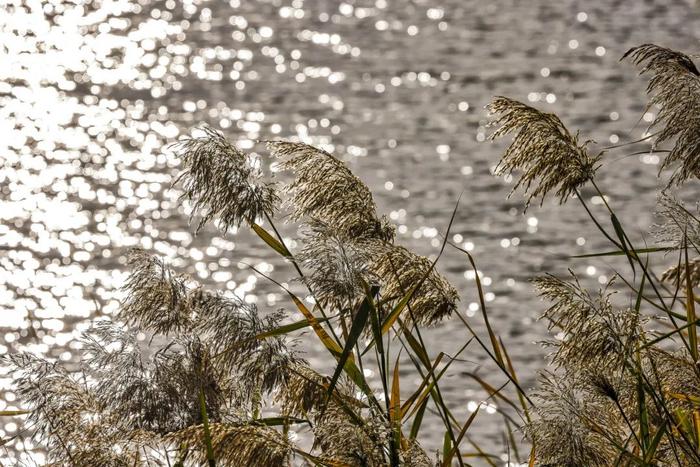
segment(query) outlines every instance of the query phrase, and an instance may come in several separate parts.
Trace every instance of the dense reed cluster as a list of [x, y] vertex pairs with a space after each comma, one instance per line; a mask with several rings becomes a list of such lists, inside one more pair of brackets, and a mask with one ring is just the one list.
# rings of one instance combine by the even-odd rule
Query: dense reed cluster
[[[595, 295], [584, 288], [572, 272], [569, 281], [550, 274], [533, 280], [541, 297], [552, 305], [541, 315], [557, 338], [545, 344], [552, 350], [549, 356], [550, 367], [542, 372], [538, 388], [531, 395], [532, 406], [523, 407], [526, 439], [531, 443], [530, 465], [557, 466], [605, 466], [700, 465], [700, 380], [695, 289], [700, 281], [698, 254], [700, 218], [675, 198], [670, 188], [698, 178], [700, 119], [698, 70], [687, 55], [650, 44], [631, 49], [624, 55], [651, 77], [647, 90], [651, 96], [649, 107], [661, 107], [651, 127], [655, 139], [649, 152], [668, 153], [661, 169], [673, 168], [667, 189], [660, 194], [657, 211], [659, 223], [651, 228], [659, 246], [650, 248], [636, 248], [612, 207], [596, 183], [596, 172], [605, 162], [602, 151], [594, 158], [587, 156], [586, 143], [579, 145], [558, 118], [505, 98], [496, 98], [490, 108], [497, 116], [495, 138], [515, 130], [517, 134], [501, 160], [501, 172], [523, 171], [517, 185], [535, 186], [527, 200], [556, 189], [561, 202], [575, 194], [594, 224], [615, 250], [587, 256], [626, 256], [631, 275], [617, 277], [618, 287], [611, 283]], [[603, 202], [604, 216], [610, 219], [610, 227], [586, 203], [577, 189], [588, 182]], [[669, 256], [675, 258], [675, 265], [658, 275], [654, 269]], [[624, 299], [615, 301], [612, 289], [620, 292]], [[666, 141], [672, 145], [669, 152], [659, 148]]]
[[[570, 132], [558, 117], [505, 97], [496, 97], [488, 109], [495, 117], [495, 138], [515, 134], [498, 167], [498, 174], [519, 177], [515, 186], [525, 188], [526, 203], [554, 192], [561, 204], [575, 197], [614, 250], [587, 257], [624, 257], [632, 275], [619, 275], [598, 292], [589, 292], [572, 272], [568, 278], [549, 273], [533, 281], [538, 293], [551, 305], [541, 314], [555, 338], [545, 344], [551, 351], [537, 387], [531, 391], [521, 386], [506, 347], [490, 324], [474, 258], [463, 250], [473, 268], [487, 336], [480, 336], [458, 311], [459, 293], [436, 269], [437, 260], [420, 256], [395, 242], [394, 226], [378, 213], [370, 190], [341, 161], [326, 151], [301, 143], [273, 141], [266, 144], [288, 184], [277, 183], [264, 174], [257, 159], [240, 151], [219, 132], [205, 127], [203, 136], [182, 141], [175, 149], [184, 166], [178, 181], [200, 224], [216, 220], [223, 231], [247, 226], [294, 270], [294, 278], [272, 279], [303, 319], [294, 322], [292, 309], [264, 310], [228, 292], [210, 290], [172, 269], [166, 260], [140, 250], [131, 251], [122, 307], [113, 320], [95, 322], [83, 338], [77, 372], [27, 353], [6, 356], [21, 404], [27, 409], [26, 428], [46, 450], [52, 465], [99, 466], [261, 466], [310, 465], [333, 466], [464, 465], [474, 459], [494, 467], [502, 460], [473, 444], [466, 434], [480, 410], [475, 410], [464, 423], [458, 422], [440, 390], [440, 377], [473, 341], [488, 356], [506, 379], [496, 385], [468, 373], [500, 407], [508, 435], [504, 443], [508, 465], [603, 466], [700, 465], [700, 373], [695, 290], [700, 282], [700, 218], [671, 194], [671, 188], [700, 176], [700, 101], [698, 71], [689, 56], [647, 43], [624, 55], [650, 75], [650, 106], [660, 106], [652, 152], [668, 141], [672, 146], [661, 168], [674, 168], [667, 189], [659, 196], [658, 223], [652, 230], [659, 246], [637, 248], [595, 180], [605, 163], [604, 150], [592, 151], [592, 143]], [[456, 314], [470, 336], [456, 356], [432, 355], [419, 330]], [[428, 409], [444, 424], [444, 447], [433, 460], [421, 446], [419, 432]], [[314, 336], [336, 368], [330, 375], [312, 367], [302, 356], [296, 340], [302, 331]], [[420, 384], [408, 395], [399, 368], [402, 352], [413, 365]], [[604, 216], [588, 207], [579, 189], [589, 183], [603, 202]], [[285, 216], [298, 230], [293, 252], [274, 222]], [[312, 300], [302, 300], [282, 282], [305, 288]], [[657, 262], [674, 256], [676, 264], [657, 275]]]
[[[311, 311], [291, 290], [283, 289], [304, 320], [292, 323], [289, 310], [263, 310], [225, 291], [208, 290], [186, 275], [177, 273], [161, 258], [139, 249], [131, 250], [126, 261], [130, 269], [119, 314], [112, 320], [95, 322], [82, 338], [79, 368], [71, 373], [58, 364], [24, 354], [9, 355], [6, 362], [13, 367], [18, 395], [31, 413], [25, 422], [55, 464], [87, 466], [177, 465], [266, 466], [299, 464], [340, 466], [431, 465], [416, 438], [428, 393], [424, 393], [414, 434], [408, 436], [401, 431], [401, 404], [398, 380], [381, 404], [361, 368], [373, 361], [363, 353], [371, 350], [383, 382], [390, 380], [388, 364], [394, 357], [385, 349], [398, 333], [414, 333], [418, 324], [432, 324], [452, 314], [459, 299], [454, 288], [436, 271], [434, 263], [394, 243], [394, 228], [383, 215], [378, 217], [371, 192], [341, 161], [324, 151], [301, 143], [269, 142], [268, 146], [292, 181], [282, 187], [263, 175], [256, 160], [240, 151], [219, 132], [207, 127], [201, 136], [180, 141], [174, 148], [184, 167], [177, 181], [199, 222], [196, 229], [213, 220], [223, 231], [248, 225], [260, 239], [294, 266], [298, 281], [307, 287], [317, 305]], [[338, 362], [334, 375], [321, 375], [300, 356], [293, 333], [310, 329]], [[290, 252], [273, 219], [286, 215], [299, 228], [298, 251]], [[310, 446], [298, 447], [289, 433], [301, 429], [310, 439]], [[373, 339], [360, 353], [360, 334]], [[420, 393], [402, 407], [407, 412]], [[268, 223], [274, 235], [261, 226]], [[431, 387], [439, 387], [434, 375]]]

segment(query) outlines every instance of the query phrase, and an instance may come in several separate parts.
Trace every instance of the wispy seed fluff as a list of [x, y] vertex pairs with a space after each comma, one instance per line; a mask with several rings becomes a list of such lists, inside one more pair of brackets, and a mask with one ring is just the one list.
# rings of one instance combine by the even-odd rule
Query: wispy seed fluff
[[611, 304], [610, 293], [605, 289], [593, 296], [579, 284], [578, 279], [572, 274], [573, 280], [568, 282], [551, 275], [540, 277], [533, 281], [541, 297], [554, 303], [543, 314], [543, 318], [549, 321], [549, 329], [561, 332], [564, 337], [553, 342], [556, 351], [549, 358], [555, 365], [576, 372], [592, 368], [599, 370], [619, 368], [633, 351], [642, 339], [642, 326], [645, 321], [638, 312], [632, 309], [617, 309]]
[[662, 164], [661, 170], [678, 165], [668, 184], [679, 184], [700, 175], [700, 74], [690, 57], [680, 52], [652, 44], [645, 44], [629, 50], [622, 58], [628, 58], [636, 65], [641, 67], [640, 74], [647, 74], [651, 76], [646, 92], [651, 96], [648, 105], [649, 109], [658, 105], [661, 109], [650, 128], [659, 130], [656, 140], [656, 145], [676, 139], [670, 152]]
[[[282, 466], [288, 465], [292, 454], [292, 447], [289, 441], [275, 429], [266, 426], [253, 424], [239, 425], [220, 423], [211, 423], [210, 429], [213, 452], [217, 466], [228, 467], [246, 466], [255, 467]], [[184, 445], [191, 449], [196, 450], [197, 460], [197, 465], [205, 465], [207, 461], [206, 447], [204, 443], [204, 429], [202, 425], [196, 425], [168, 435], [167, 439], [173, 442], [173, 447], [177, 449]]]
[[408, 304], [410, 311], [404, 313], [406, 321], [411, 322], [415, 320], [415, 324], [428, 325], [433, 324], [450, 315], [456, 308], [459, 297], [455, 288], [440, 274], [434, 269], [430, 271], [432, 263], [428, 258], [416, 254], [401, 246], [393, 246], [386, 249], [384, 253], [374, 258], [372, 264], [372, 269], [381, 279], [384, 286], [381, 293], [387, 298], [392, 297], [402, 298], [414, 286], [425, 278], [424, 282], [414, 294]]
[[181, 182], [184, 190], [183, 196], [193, 202], [193, 215], [198, 212], [201, 216], [197, 231], [206, 223], [216, 217], [219, 221], [219, 225], [223, 230], [239, 226], [244, 222], [249, 224], [266, 215], [271, 215], [278, 200], [274, 185], [261, 180], [261, 173], [247, 156], [226, 140], [222, 133], [208, 127], [203, 127], [204, 136], [186, 139], [175, 145], [176, 152], [182, 159], [185, 169], [174, 183]]
[[373, 284], [378, 282], [378, 278], [369, 266], [370, 259], [380, 250], [385, 250], [384, 243], [371, 240], [349, 238], [337, 229], [314, 219], [309, 219], [302, 229], [302, 248], [297, 256], [307, 271], [307, 281], [313, 289], [316, 299], [321, 303], [341, 306], [348, 303], [353, 303], [365, 295], [364, 284]]
[[[568, 379], [546, 372], [541, 375], [539, 387], [533, 396], [535, 403], [532, 420], [526, 427], [526, 433], [536, 447], [535, 453], [537, 465], [571, 467], [587, 466], [594, 467], [607, 467], [611, 465], [611, 460], [618, 456], [619, 452], [609, 440], [608, 436], [620, 443], [624, 443], [625, 431], [620, 418], [601, 397], [592, 397], [587, 389], [578, 387]], [[604, 427], [605, 432], [601, 433], [599, 427]]]
[[692, 210], [684, 205], [683, 203], [668, 192], [662, 192], [658, 199], [657, 204], [656, 213], [660, 218], [660, 222], [654, 225], [652, 229], [653, 235], [661, 242], [670, 247], [682, 248], [686, 245], [691, 248], [700, 249], [700, 217], [697, 208]]
[[122, 304], [121, 313], [121, 318], [127, 322], [152, 331], [165, 334], [187, 328], [191, 325], [191, 312], [187, 297], [188, 293], [187, 278], [183, 275], [177, 275], [165, 265], [162, 259], [151, 255], [139, 248], [134, 248], [127, 254], [127, 262], [132, 272], [124, 286], [126, 296]]
[[327, 152], [302, 143], [276, 141], [267, 143], [273, 155], [281, 159], [281, 168], [295, 173], [294, 181], [286, 187], [294, 221], [310, 217], [322, 222], [351, 237], [372, 238], [391, 242], [394, 237], [394, 228], [385, 216], [378, 218], [372, 194], [365, 184], [348, 169], [342, 162]]
[[542, 201], [549, 192], [555, 190], [560, 202], [564, 203], [577, 189], [593, 176], [597, 169], [601, 154], [592, 157], [586, 148], [589, 141], [579, 142], [578, 134], [572, 135], [557, 116], [551, 113], [545, 113], [515, 100], [504, 97], [496, 97], [487, 108], [496, 117], [492, 124], [499, 126], [490, 139], [495, 139], [514, 132], [513, 141], [506, 150], [497, 168], [497, 173], [501, 175], [521, 171], [522, 175], [516, 184], [514, 190], [522, 186], [526, 192], [528, 206], [533, 198], [542, 197]]

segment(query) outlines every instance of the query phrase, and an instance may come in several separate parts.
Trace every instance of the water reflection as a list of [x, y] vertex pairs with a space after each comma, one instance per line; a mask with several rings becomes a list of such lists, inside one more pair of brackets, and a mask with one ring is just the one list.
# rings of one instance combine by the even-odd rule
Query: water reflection
[[[90, 317], [115, 314], [124, 278], [124, 251], [136, 245], [157, 252], [197, 279], [271, 306], [285, 305], [277, 291], [262, 284], [240, 261], [271, 274], [284, 268], [244, 232], [223, 234], [211, 228], [194, 238], [177, 191], [169, 188], [179, 164], [167, 146], [204, 121], [222, 129], [245, 149], [255, 149], [254, 140], [269, 137], [296, 138], [337, 152], [373, 189], [381, 209], [397, 224], [401, 241], [425, 254], [437, 254], [453, 204], [462, 191], [464, 200], [451, 235], [453, 242], [476, 255], [487, 302], [506, 340], [513, 341], [520, 367], [537, 368], [542, 351], [531, 343], [544, 337], [544, 327], [530, 324], [541, 307], [529, 294], [526, 279], [540, 270], [564, 268], [559, 260], [573, 248], [594, 248], [600, 243], [578, 213], [554, 208], [522, 214], [519, 203], [505, 200], [513, 180], [492, 178], [497, 148], [482, 143], [489, 134], [482, 108], [494, 94], [506, 94], [561, 114], [565, 121], [595, 139], [613, 144], [639, 138], [654, 112], [642, 113], [642, 84], [617, 59], [627, 47], [648, 41], [688, 50], [697, 44], [696, 12], [682, 3], [671, 7], [662, 2], [588, 2], [581, 12], [576, 2], [376, 1], [325, 2], [296, 0], [198, 1], [8, 1], [0, 14], [0, 323], [0, 352], [12, 352], [21, 347], [69, 362]], [[620, 159], [609, 173], [610, 200], [635, 204], [645, 214], [652, 205], [658, 155]], [[441, 267], [463, 292], [463, 312], [472, 317], [480, 311], [474, 292], [474, 274], [459, 255], [447, 255]], [[439, 352], [463, 330], [447, 325], [427, 333]], [[606, 283], [609, 273], [583, 261], [575, 267], [594, 282]], [[456, 413], [474, 410], [482, 395], [474, 391]], [[448, 394], [464, 395], [463, 381], [446, 381]], [[0, 409], [17, 407], [14, 395], [5, 391]], [[500, 437], [484, 430], [473, 435], [498, 445]], [[627, 220], [644, 229], [651, 219], [643, 214]], [[17, 434], [17, 423], [5, 423], [0, 436]], [[615, 183], [633, 171], [644, 174], [629, 183]], [[534, 371], [521, 377], [531, 384]]]

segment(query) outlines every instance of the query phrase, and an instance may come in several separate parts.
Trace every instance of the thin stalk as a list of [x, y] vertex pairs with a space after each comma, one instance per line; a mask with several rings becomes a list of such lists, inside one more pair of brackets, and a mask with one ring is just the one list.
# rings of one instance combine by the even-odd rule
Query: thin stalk
[[[694, 295], [691, 283], [691, 274], [688, 255], [687, 241], [686, 240], [684, 249], [685, 255], [686, 283], [687, 321], [690, 323], [697, 321], [695, 309]], [[688, 330], [690, 352], [696, 365], [698, 364], [698, 343], [697, 330], [696, 326], [690, 326]]]
[[[314, 298], [316, 297], [311, 287], [305, 277], [298, 263], [290, 251], [289, 258], [288, 258], [293, 265], [299, 276], [309, 292]], [[277, 229], [271, 217], [268, 213], [265, 213], [265, 219], [269, 222], [272, 229], [280, 243], [289, 251], [289, 249], [286, 245], [283, 238]], [[315, 303], [319, 310], [323, 318], [328, 319], [323, 306], [316, 299]], [[328, 327], [332, 335], [338, 344], [340, 345], [341, 342], [336, 333], [332, 325], [329, 324]]]
[[656, 132], [640, 139], [633, 141], [610, 146], [603, 147], [602, 150], [606, 150], [613, 149], [630, 145], [645, 141], [659, 134], [661, 132]]
[[585, 202], [580, 192], [576, 189], [575, 191], [578, 199], [588, 214], [591, 219], [597, 227], [602, 234], [612, 243], [619, 249], [622, 250], [622, 246], [615, 240], [611, 237], [598, 221], [592, 213]]

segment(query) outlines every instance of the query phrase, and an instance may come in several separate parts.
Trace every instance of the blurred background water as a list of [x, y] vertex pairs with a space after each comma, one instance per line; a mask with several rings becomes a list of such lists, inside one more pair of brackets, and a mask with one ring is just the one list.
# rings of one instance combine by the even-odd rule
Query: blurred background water
[[[293, 273], [247, 232], [224, 234], [209, 226], [195, 238], [177, 191], [169, 188], [179, 163], [166, 146], [205, 122], [221, 130], [244, 149], [257, 151], [270, 163], [255, 139], [292, 138], [330, 149], [372, 188], [379, 208], [398, 225], [398, 241], [424, 255], [436, 255], [456, 200], [463, 194], [449, 239], [476, 255], [492, 324], [508, 347], [524, 386], [532, 387], [546, 352], [536, 343], [547, 337], [546, 325], [535, 320], [545, 306], [532, 294], [527, 278], [546, 271], [563, 274], [569, 266], [592, 286], [608, 281], [616, 265], [597, 260], [566, 261], [568, 255], [608, 249], [577, 205], [559, 206], [549, 200], [524, 212], [520, 196], [507, 199], [513, 181], [491, 175], [504, 144], [485, 141], [490, 133], [483, 108], [494, 95], [506, 95], [560, 115], [565, 123], [605, 147], [642, 138], [656, 109], [645, 112], [644, 83], [631, 65], [617, 61], [629, 47], [649, 42], [690, 52], [698, 49], [700, 10], [690, 1], [647, 0], [529, 1], [505, 0], [428, 0], [30, 1], [1, 1], [0, 8], [0, 353], [25, 349], [67, 362], [76, 359], [77, 339], [95, 317], [113, 315], [118, 309], [119, 289], [125, 278], [124, 253], [133, 245], [152, 250], [204, 283], [255, 300], [261, 308], [291, 307], [276, 290], [238, 262], [242, 260], [284, 281]], [[605, 155], [600, 185], [639, 240], [653, 221], [659, 158], [651, 154], [622, 157], [631, 151], [624, 148]], [[464, 372], [475, 371], [496, 385], [506, 382], [474, 345], [443, 383], [443, 392], [461, 421], [487, 396]], [[461, 290], [461, 313], [483, 332], [473, 275], [463, 254], [449, 248], [438, 267]], [[502, 418], [490, 406], [470, 431], [473, 440], [494, 453], [504, 451]], [[469, 335], [455, 319], [426, 332], [434, 351], [453, 354]], [[439, 447], [443, 433], [435, 416], [423, 432], [430, 450]], [[0, 409], [21, 407], [3, 376]], [[2, 438], [21, 434], [21, 420], [2, 420]], [[311, 361], [326, 360], [323, 351], [311, 345], [307, 355]], [[592, 207], [600, 209], [601, 199], [583, 190]], [[16, 445], [31, 450], [31, 440]]]

